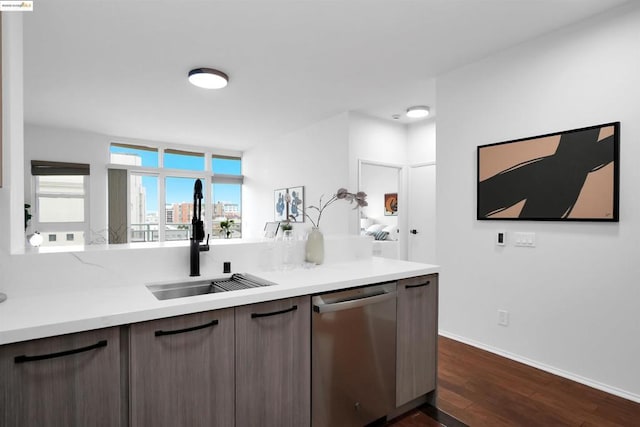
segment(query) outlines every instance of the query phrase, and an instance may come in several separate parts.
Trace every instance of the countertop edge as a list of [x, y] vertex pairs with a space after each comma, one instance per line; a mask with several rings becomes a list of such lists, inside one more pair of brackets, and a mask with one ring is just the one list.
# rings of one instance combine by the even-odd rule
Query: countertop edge
[[[117, 310], [111, 309], [96, 310], [95, 315], [60, 317], [47, 321], [47, 316], [42, 316], [42, 323], [33, 323], [22, 325], [0, 326], [0, 345], [80, 332], [201, 312], [245, 305], [304, 295], [309, 295], [418, 276], [439, 273], [439, 266], [392, 260], [379, 260], [368, 263], [354, 262], [329, 265], [323, 269], [291, 272], [251, 272], [255, 275], [275, 284], [272, 286], [247, 290], [162, 301], [157, 301], [145, 287], [146, 296], [142, 293], [144, 300], [138, 307]], [[306, 284], [292, 283], [297, 280], [307, 282]], [[386, 271], [376, 271], [386, 267], [391, 267]], [[83, 300], [75, 303], [82, 304]]]

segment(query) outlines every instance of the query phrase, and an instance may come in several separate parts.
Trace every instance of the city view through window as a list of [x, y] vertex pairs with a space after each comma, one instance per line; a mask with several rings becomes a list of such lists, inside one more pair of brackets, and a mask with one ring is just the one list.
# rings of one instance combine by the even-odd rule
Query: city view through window
[[[204, 158], [202, 154], [171, 151], [164, 153], [165, 169], [158, 169], [158, 173], [150, 172], [146, 168], [158, 168], [158, 154], [157, 149], [137, 148], [112, 144], [111, 149], [111, 163], [131, 165], [129, 187], [130, 223], [129, 242], [145, 242], [161, 240], [160, 228], [161, 224], [160, 217], [164, 218], [164, 241], [185, 240], [191, 237], [191, 222], [193, 215], [193, 190], [196, 177], [211, 183], [209, 190], [204, 192], [202, 217], [212, 239], [229, 237], [237, 238], [242, 236], [241, 181], [241, 160], [234, 158], [210, 158], [210, 172], [204, 172]], [[160, 200], [160, 181], [164, 184], [164, 200]], [[180, 176], [179, 170], [189, 171], [184, 176]], [[223, 182], [216, 182], [219, 176], [224, 177]], [[238, 177], [236, 182], [228, 176]], [[137, 171], [136, 166], [146, 169]], [[228, 225], [227, 229], [220, 225]]]

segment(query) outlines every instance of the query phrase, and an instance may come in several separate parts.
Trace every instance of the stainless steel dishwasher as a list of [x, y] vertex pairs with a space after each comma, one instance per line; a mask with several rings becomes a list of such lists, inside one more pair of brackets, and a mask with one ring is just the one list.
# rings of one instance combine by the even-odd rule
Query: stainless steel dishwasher
[[313, 296], [312, 333], [312, 427], [361, 427], [383, 417], [395, 408], [396, 326], [396, 281], [382, 284]]

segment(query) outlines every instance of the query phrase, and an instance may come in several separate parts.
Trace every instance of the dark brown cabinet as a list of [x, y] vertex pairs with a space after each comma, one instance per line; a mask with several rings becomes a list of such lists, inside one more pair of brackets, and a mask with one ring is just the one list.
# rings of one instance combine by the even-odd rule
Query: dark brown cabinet
[[11, 344], [0, 346], [0, 425], [16, 427], [62, 427], [112, 427], [121, 425], [120, 337], [119, 328], [103, 329]]
[[[311, 425], [311, 296], [302, 296], [156, 320], [0, 346], [0, 426], [23, 427], [106, 427], [187, 426], [298, 427]], [[398, 280], [396, 308], [396, 407], [401, 406], [435, 390], [437, 367], [438, 274]]]
[[135, 427], [155, 426], [154, 427], [196, 426], [226, 427], [234, 425], [234, 373], [235, 369], [234, 352], [234, 308], [220, 310], [181, 316], [133, 324], [130, 328], [130, 401], [131, 425]]
[[305, 296], [236, 307], [236, 426], [249, 427], [298, 427], [310, 425], [310, 381], [311, 377], [310, 360], [310, 296]]
[[438, 307], [438, 274], [422, 276], [399, 280], [397, 290], [397, 348], [396, 371], [396, 407], [400, 406], [436, 389], [437, 363]]

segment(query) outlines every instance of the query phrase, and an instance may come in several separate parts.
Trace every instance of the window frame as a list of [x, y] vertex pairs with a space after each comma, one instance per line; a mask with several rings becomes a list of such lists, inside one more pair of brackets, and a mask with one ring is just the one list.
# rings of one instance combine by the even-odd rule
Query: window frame
[[[130, 198], [130, 186], [131, 174], [154, 176], [158, 178], [158, 242], [166, 242], [166, 229], [167, 225], [166, 216], [166, 179], [170, 177], [196, 179], [202, 179], [204, 189], [209, 188], [209, 192], [203, 191], [203, 219], [205, 230], [213, 231], [213, 195], [212, 191], [214, 183], [236, 183], [240, 185], [240, 206], [242, 210], [243, 203], [243, 191], [244, 175], [215, 174], [212, 169], [212, 158], [239, 159], [242, 172], [242, 153], [214, 152], [191, 147], [161, 146], [154, 147], [147, 145], [141, 145], [112, 141], [109, 145], [109, 161], [111, 156], [111, 146], [124, 146], [152, 150], [157, 149], [158, 159], [158, 167], [143, 166], [113, 163], [109, 162], [106, 168], [127, 169], [127, 197]], [[164, 163], [165, 152], [176, 153], [203, 154], [204, 171], [196, 171], [187, 169], [165, 168]], [[129, 231], [127, 235], [128, 243], [135, 244], [141, 242], [131, 242], [130, 236], [131, 224], [131, 211], [127, 208], [127, 227]]]
[[[78, 176], [61, 174], [59, 175], [32, 175], [31, 186], [33, 197], [33, 209], [31, 221], [33, 230], [38, 231], [41, 235], [57, 233], [65, 233], [79, 231], [84, 232], [84, 245], [86, 245], [91, 241], [90, 214], [90, 206], [89, 179], [90, 175], [79, 175], [83, 177], [83, 195], [81, 196], [72, 194], [39, 192], [39, 178], [42, 176]], [[40, 195], [53, 198], [76, 199], [84, 199], [84, 221], [80, 222], [76, 221], [72, 222], [46, 222], [40, 221]], [[44, 241], [42, 246], [66, 246], [64, 245], [47, 245]]]

